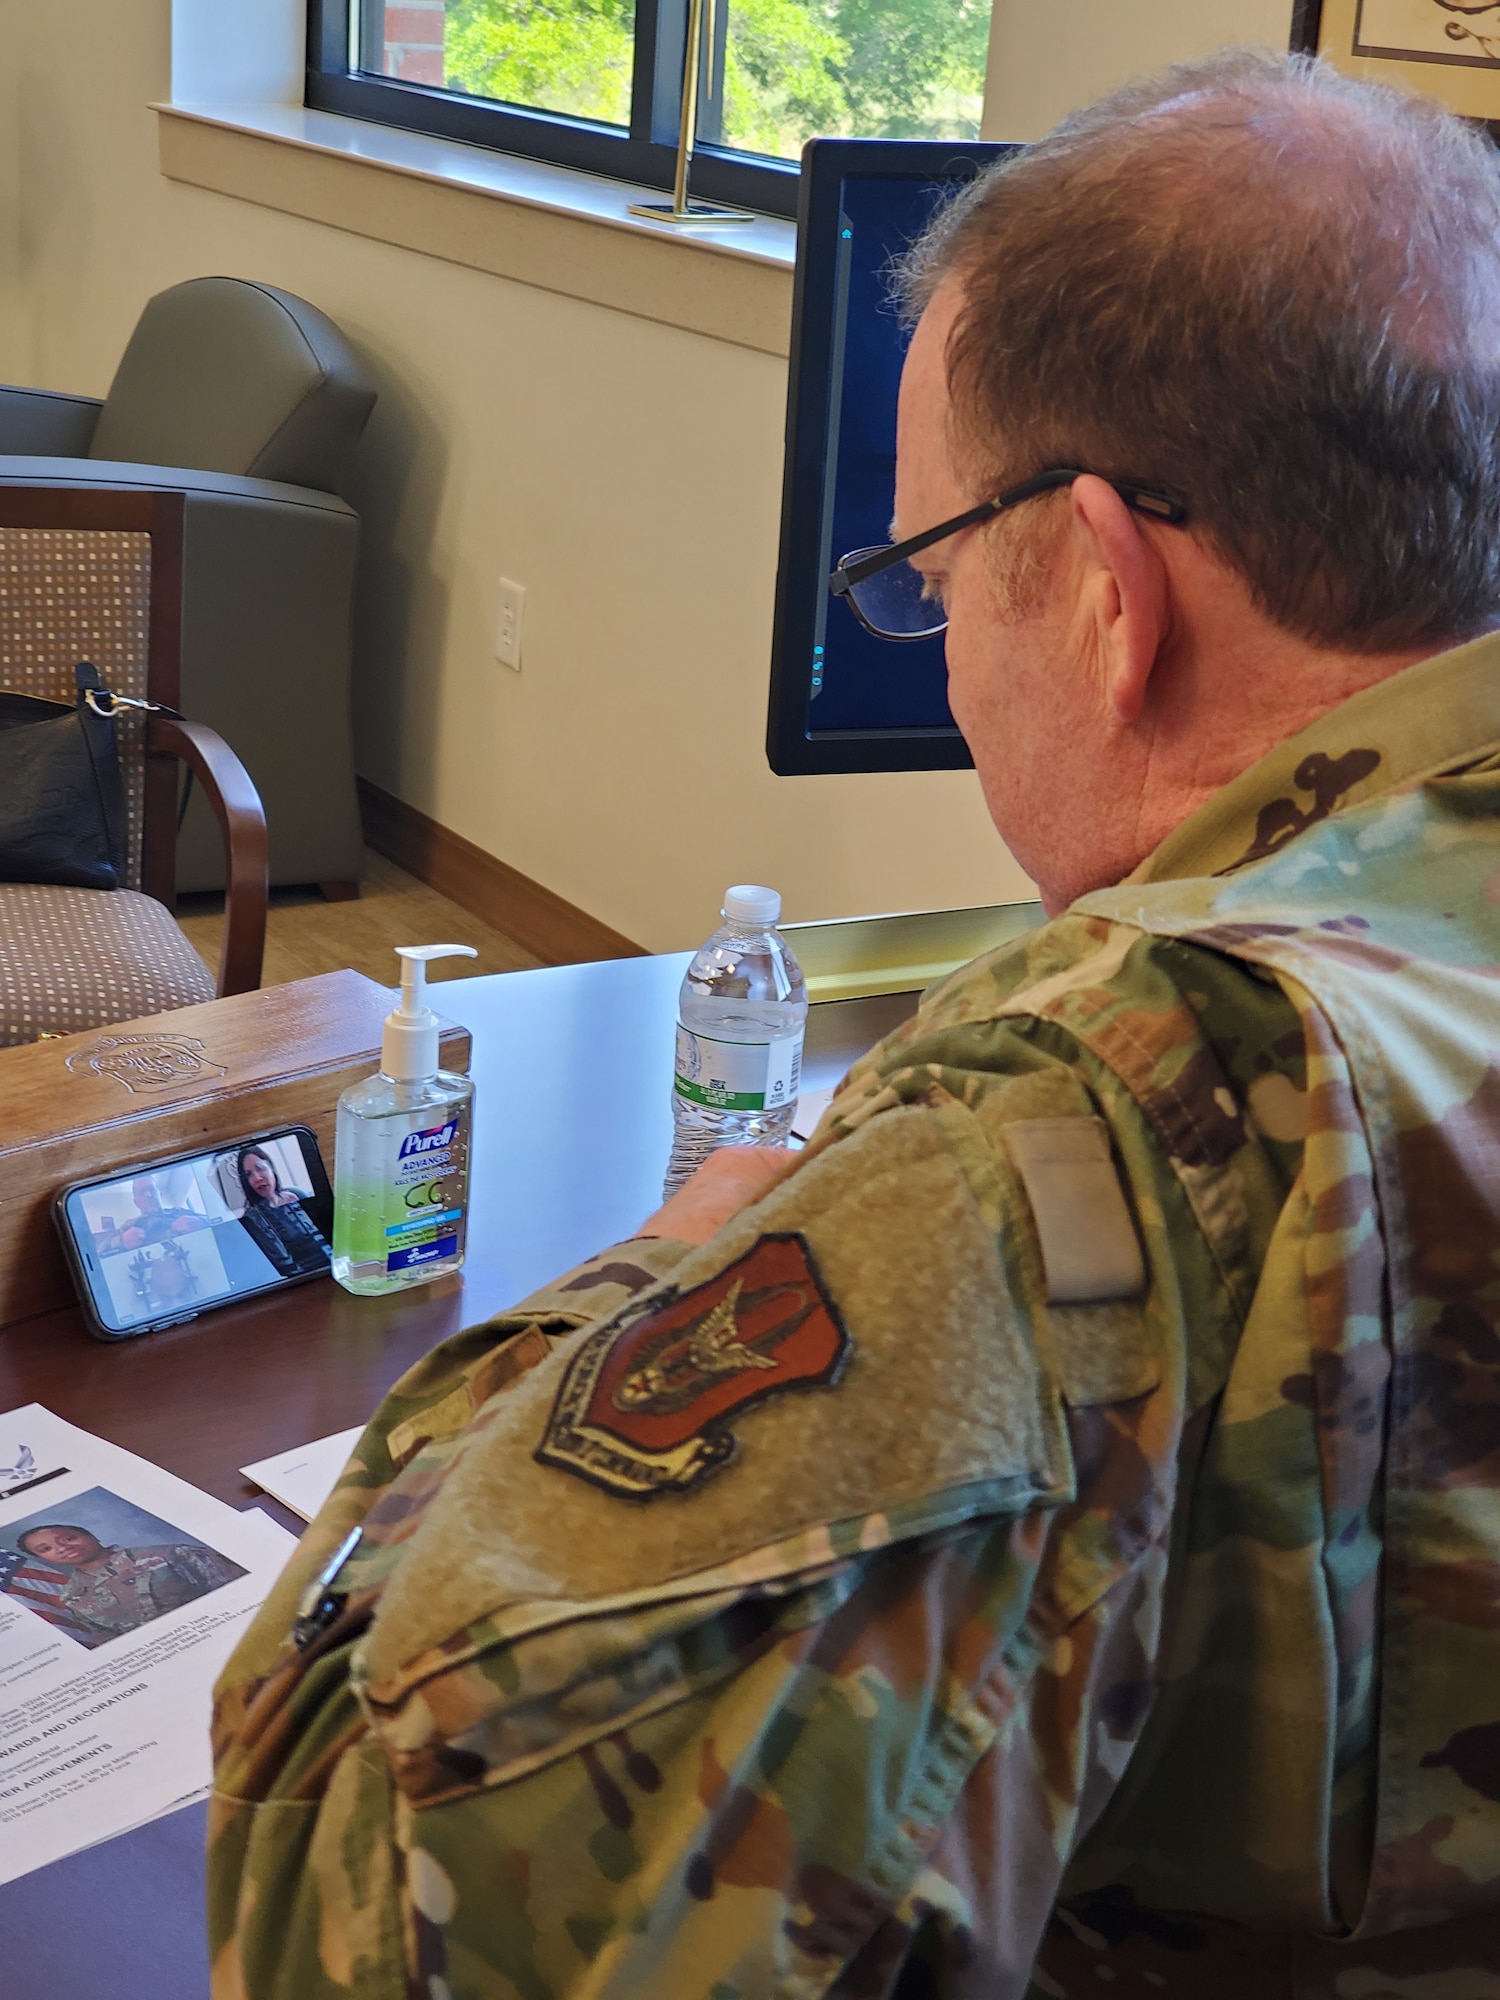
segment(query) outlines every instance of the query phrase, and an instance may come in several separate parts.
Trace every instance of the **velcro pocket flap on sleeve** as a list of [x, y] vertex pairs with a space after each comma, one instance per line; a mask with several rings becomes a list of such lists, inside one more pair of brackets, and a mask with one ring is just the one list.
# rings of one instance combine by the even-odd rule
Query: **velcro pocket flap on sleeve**
[[1024, 1186], [1038, 1234], [1049, 1304], [1074, 1305], [1138, 1297], [1146, 1291], [1146, 1276], [1140, 1245], [1112, 1156], [1108, 1126], [1098, 1117], [1073, 1115], [1006, 1122], [1000, 1129], [1005, 1148]]

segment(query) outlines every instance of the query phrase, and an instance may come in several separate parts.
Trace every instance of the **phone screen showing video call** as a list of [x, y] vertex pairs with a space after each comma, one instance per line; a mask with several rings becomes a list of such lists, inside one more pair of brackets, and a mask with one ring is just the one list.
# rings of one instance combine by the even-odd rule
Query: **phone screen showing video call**
[[325, 1175], [306, 1134], [285, 1132], [71, 1191], [66, 1201], [66, 1217], [100, 1322], [111, 1331], [126, 1332], [294, 1280], [329, 1271], [331, 1207]]

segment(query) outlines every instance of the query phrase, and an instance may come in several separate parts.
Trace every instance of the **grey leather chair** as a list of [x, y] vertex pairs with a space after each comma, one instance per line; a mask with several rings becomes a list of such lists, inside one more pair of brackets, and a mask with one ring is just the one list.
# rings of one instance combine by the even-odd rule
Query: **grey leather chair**
[[[183, 508], [179, 703], [183, 714], [220, 734], [245, 764], [266, 807], [272, 883], [320, 883], [329, 895], [353, 894], [364, 869], [350, 729], [350, 642], [358, 520], [338, 493], [375, 399], [375, 390], [336, 325], [303, 300], [269, 286], [235, 278], [207, 277], [177, 285], [148, 301], [104, 400], [0, 386], [0, 484], [49, 491], [129, 490], [180, 494]], [[225, 867], [218, 829], [202, 797], [191, 800], [178, 848], [177, 887], [188, 890], [222, 887]]]

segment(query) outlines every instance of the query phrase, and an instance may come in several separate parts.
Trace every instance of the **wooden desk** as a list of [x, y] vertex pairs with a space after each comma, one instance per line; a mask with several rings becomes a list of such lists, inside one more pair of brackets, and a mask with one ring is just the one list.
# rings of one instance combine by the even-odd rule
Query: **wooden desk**
[[[472, 1030], [477, 1098], [468, 1263], [460, 1276], [390, 1298], [358, 1299], [323, 1279], [256, 1303], [223, 1309], [182, 1327], [112, 1345], [91, 1339], [75, 1309], [41, 1316], [0, 1331], [0, 1410], [35, 1401], [240, 1507], [258, 1496], [235, 1468], [361, 1422], [400, 1373], [445, 1336], [502, 1309], [606, 1245], [627, 1237], [657, 1205], [671, 1141], [670, 1080], [676, 995], [688, 954], [445, 981], [434, 995], [439, 1009]], [[207, 1986], [201, 1936], [200, 1810], [123, 1837], [0, 1889], [0, 1928], [7, 1963], [0, 1990], [10, 2000], [201, 2000]], [[914, 994], [815, 1006], [810, 1014], [803, 1081], [810, 1090], [834, 1082], [854, 1058], [913, 1010]], [[90, 1914], [70, 1931], [67, 1911]]]

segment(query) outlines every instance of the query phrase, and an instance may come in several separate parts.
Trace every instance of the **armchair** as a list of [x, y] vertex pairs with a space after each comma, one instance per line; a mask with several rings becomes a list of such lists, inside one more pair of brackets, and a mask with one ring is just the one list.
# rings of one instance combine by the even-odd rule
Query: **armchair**
[[[110, 891], [0, 882], [0, 1045], [13, 1045], [184, 1006], [258, 986], [266, 920], [266, 821], [243, 764], [214, 731], [198, 723], [130, 709], [116, 726], [126, 801], [126, 887]], [[133, 700], [179, 706], [178, 642], [184, 506], [180, 495], [122, 491], [71, 493], [0, 484], [0, 687], [71, 703], [75, 661], [91, 659], [112, 691]], [[222, 835], [229, 894], [218, 981], [213, 979], [171, 917], [179, 760], [188, 763]]]
[[[129, 494], [175, 498], [183, 515], [178, 610], [181, 708], [235, 747], [264, 803], [274, 883], [321, 883], [328, 895], [353, 894], [364, 869], [350, 726], [351, 607], [359, 521], [337, 492], [375, 400], [375, 391], [338, 328], [308, 303], [271, 287], [234, 278], [208, 277], [177, 285], [148, 301], [104, 400], [0, 386], [0, 487], [67, 496]], [[224, 860], [206, 796], [192, 799], [178, 842], [176, 887], [191, 891], [225, 884]]]

